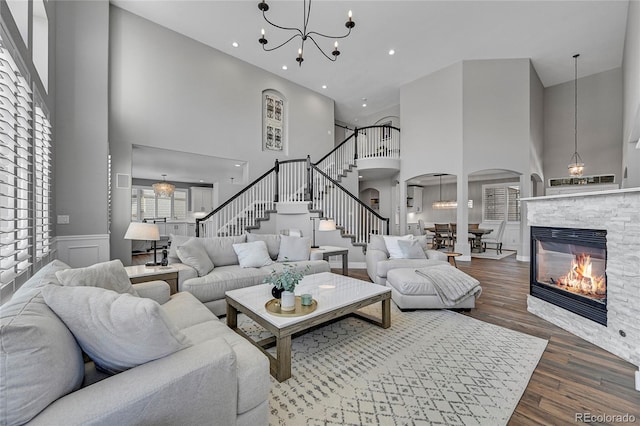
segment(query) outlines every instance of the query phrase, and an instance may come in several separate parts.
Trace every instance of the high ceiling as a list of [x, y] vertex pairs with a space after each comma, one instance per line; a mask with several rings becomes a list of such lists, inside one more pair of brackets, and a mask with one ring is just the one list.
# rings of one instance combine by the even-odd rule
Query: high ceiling
[[[295, 61], [299, 44], [298, 40], [271, 53], [263, 52], [258, 42], [261, 28], [265, 28], [271, 47], [291, 36], [266, 24], [257, 6], [258, 0], [237, 0], [233, 1], [111, 0], [112, 4], [334, 99], [336, 104], [336, 120], [354, 123], [380, 111], [399, 104], [401, 86], [444, 67], [463, 60], [505, 58], [530, 58], [545, 87], [573, 79], [573, 53], [580, 53], [579, 76], [589, 75], [621, 66], [628, 5], [628, 1], [481, 1], [358, 1], [315, 0], [309, 20], [309, 30], [332, 34], [343, 33], [348, 10], [352, 10], [356, 25], [351, 35], [340, 42], [341, 55], [335, 63], [327, 61], [309, 42], [305, 46], [305, 61], [300, 68]], [[303, 0], [270, 0], [268, 15], [272, 21], [284, 26], [300, 27], [302, 23]], [[321, 44], [329, 52], [334, 43], [331, 39]], [[390, 49], [396, 50], [393, 56], [388, 54]], [[368, 107], [362, 107], [364, 97]]]

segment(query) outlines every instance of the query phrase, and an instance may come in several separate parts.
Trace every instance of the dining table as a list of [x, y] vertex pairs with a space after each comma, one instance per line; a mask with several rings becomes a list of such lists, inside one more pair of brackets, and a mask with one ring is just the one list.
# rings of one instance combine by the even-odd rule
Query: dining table
[[[490, 233], [494, 230], [490, 228], [473, 228], [469, 227], [467, 232], [474, 235], [472, 241], [471, 248], [471, 252], [480, 253], [484, 251], [482, 246], [482, 242], [481, 240], [482, 236]], [[425, 231], [436, 233], [436, 227], [425, 227]]]

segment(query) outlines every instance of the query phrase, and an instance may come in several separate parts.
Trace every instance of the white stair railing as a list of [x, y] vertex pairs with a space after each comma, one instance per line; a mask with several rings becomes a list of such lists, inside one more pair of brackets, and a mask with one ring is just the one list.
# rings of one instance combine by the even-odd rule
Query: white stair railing
[[250, 229], [259, 227], [259, 220], [268, 218], [268, 213], [275, 211], [276, 202], [311, 202], [311, 209], [335, 220], [342, 233], [352, 238], [354, 244], [366, 244], [371, 233], [388, 234], [388, 219], [381, 216], [340, 185], [338, 182], [343, 175], [355, 165], [358, 158], [384, 157], [389, 158], [399, 158], [399, 129], [389, 126], [371, 126], [355, 130], [353, 134], [314, 165], [310, 161], [309, 157], [305, 160], [288, 160], [276, 163], [274, 167], [204, 218], [196, 220], [196, 232], [198, 236], [220, 236], [239, 235]]
[[336, 226], [342, 229], [342, 234], [351, 237], [353, 244], [368, 244], [370, 234], [388, 234], [388, 219], [381, 216], [332, 179], [325, 173], [316, 167], [312, 167], [313, 182], [312, 193], [312, 210], [322, 211], [322, 216], [335, 220]]

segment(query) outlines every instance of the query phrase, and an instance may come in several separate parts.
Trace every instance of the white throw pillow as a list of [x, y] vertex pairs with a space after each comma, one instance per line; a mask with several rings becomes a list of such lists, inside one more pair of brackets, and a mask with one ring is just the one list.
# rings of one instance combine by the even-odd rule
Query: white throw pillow
[[138, 294], [132, 286], [128, 275], [121, 261], [117, 259], [111, 261], [98, 263], [88, 267], [62, 270], [54, 273], [62, 285], [67, 286], [81, 286], [96, 287], [114, 291], [118, 293], [128, 293], [138, 297]]
[[245, 268], [259, 268], [265, 266], [271, 265], [273, 262], [269, 254], [265, 241], [256, 241], [252, 242], [236, 244], [233, 244], [233, 248], [238, 257], [240, 267]]
[[299, 261], [310, 260], [311, 240], [309, 237], [295, 237], [283, 235], [281, 237], [280, 247], [277, 262]]
[[397, 242], [402, 253], [404, 258], [409, 259], [426, 259], [427, 257], [422, 246], [421, 247], [420, 241], [414, 239], [412, 240], [405, 240], [399, 239]]
[[114, 374], [147, 362], [164, 357], [192, 345], [189, 339], [173, 325], [162, 307], [152, 299], [142, 298], [94, 287], [67, 287], [47, 284], [41, 291], [46, 303], [62, 320], [72, 333], [81, 347], [100, 369]]
[[391, 259], [400, 259], [404, 258], [404, 255], [398, 244], [398, 240], [414, 240], [413, 235], [408, 235], [402, 236], [391, 236], [385, 235], [383, 236], [387, 250], [389, 253]]
[[214, 265], [201, 242], [198, 238], [192, 238], [176, 248], [176, 252], [181, 262], [195, 269], [200, 277], [206, 275], [214, 269]]
[[262, 241], [266, 243], [269, 254], [272, 260], [276, 260], [278, 256], [280, 246], [281, 236], [278, 234], [259, 234], [247, 233], [247, 242]]

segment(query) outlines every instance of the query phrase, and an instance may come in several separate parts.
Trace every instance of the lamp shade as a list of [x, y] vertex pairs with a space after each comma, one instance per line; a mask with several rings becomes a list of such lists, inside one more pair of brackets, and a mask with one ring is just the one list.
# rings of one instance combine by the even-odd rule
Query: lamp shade
[[156, 241], [160, 240], [160, 235], [158, 226], [155, 224], [139, 222], [131, 222], [125, 234], [124, 239], [131, 240], [145, 240]]
[[334, 220], [332, 219], [327, 219], [325, 220], [320, 220], [318, 226], [318, 231], [332, 231], [336, 230], [336, 224]]

